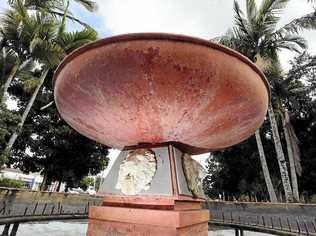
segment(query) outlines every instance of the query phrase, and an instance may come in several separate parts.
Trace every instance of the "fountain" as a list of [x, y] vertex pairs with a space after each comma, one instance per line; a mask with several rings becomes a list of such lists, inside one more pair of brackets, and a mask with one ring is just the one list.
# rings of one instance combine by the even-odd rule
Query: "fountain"
[[229, 147], [246, 139], [258, 129], [264, 121], [269, 101], [269, 86], [262, 72], [250, 61], [239, 53], [222, 46], [201, 39], [178, 35], [154, 33], [123, 35], [107, 38], [82, 47], [66, 57], [57, 70], [54, 77], [54, 92], [56, 105], [59, 112], [65, 121], [81, 134], [108, 146], [122, 150], [102, 185], [98, 194], [104, 197], [103, 205], [89, 208], [89, 225], [87, 235], [207, 235], [208, 228], [209, 212], [200, 206], [204, 199], [201, 182], [203, 175], [201, 166], [192, 159], [191, 155], [204, 153]]

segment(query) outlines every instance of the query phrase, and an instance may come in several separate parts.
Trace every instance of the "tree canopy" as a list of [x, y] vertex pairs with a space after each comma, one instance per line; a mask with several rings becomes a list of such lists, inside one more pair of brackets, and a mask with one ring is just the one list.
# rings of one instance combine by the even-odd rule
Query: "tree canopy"
[[[9, 2], [10, 6], [1, 19], [1, 26], [0, 35], [2, 52], [1, 57], [1, 88], [2, 95], [0, 127], [0, 142], [2, 163], [19, 168], [25, 172], [41, 172], [44, 177], [44, 186], [54, 181], [65, 182], [68, 187], [78, 186], [82, 178], [89, 174], [96, 175], [107, 167], [108, 148], [86, 138], [75, 131], [64, 122], [59, 115], [53, 101], [52, 75], [56, 67], [67, 54], [79, 47], [97, 39], [97, 32], [83, 23], [84, 27], [81, 31], [66, 32], [67, 19], [78, 20], [68, 11], [69, 1], [50, 0], [46, 1], [28, 1], [14, 0]], [[9, 111], [6, 106], [7, 95], [17, 103], [16, 111]], [[95, 9], [95, 2], [88, 0], [78, 1], [77, 2], [89, 10]], [[49, 103], [53, 104], [45, 109], [40, 109]]]
[[[316, 150], [316, 101], [314, 97], [314, 91], [310, 85], [315, 83], [316, 75], [315, 57], [304, 52], [291, 61], [291, 68], [285, 78], [281, 77], [275, 81], [275, 88], [274, 92], [283, 97], [284, 102], [291, 115], [291, 122], [300, 143], [298, 143], [301, 155], [301, 164], [302, 172], [298, 179], [299, 191], [306, 201], [312, 200], [312, 196], [316, 194], [315, 190], [316, 182], [316, 162], [315, 158]], [[208, 175], [204, 182], [204, 188], [209, 197], [216, 198], [225, 195], [226, 200], [249, 200], [268, 201], [269, 199], [260, 164], [259, 155], [256, 151], [255, 138], [251, 138], [235, 146], [212, 154], [207, 163]], [[282, 201], [282, 186], [275, 156], [276, 154], [273, 145], [271, 128], [267, 119], [261, 129], [261, 135], [269, 170], [271, 175], [272, 181], [278, 196]], [[283, 131], [280, 137], [285, 148], [285, 139]], [[278, 122], [279, 130], [282, 130], [282, 123]]]

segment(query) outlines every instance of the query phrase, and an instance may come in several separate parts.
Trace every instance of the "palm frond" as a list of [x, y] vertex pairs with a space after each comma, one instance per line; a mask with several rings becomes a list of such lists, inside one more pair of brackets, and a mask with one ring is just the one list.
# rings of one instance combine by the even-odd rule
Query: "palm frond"
[[63, 57], [64, 57], [65, 53], [64, 49], [61, 46], [54, 42], [40, 39], [41, 38], [36, 38], [31, 42], [31, 46], [30, 46], [33, 57], [41, 63], [42, 63], [48, 67], [51, 68], [59, 64]]
[[245, 20], [244, 15], [237, 1], [235, 0], [234, 0], [234, 4], [235, 18], [235, 22], [239, 29], [239, 30], [245, 34], [248, 34], [248, 23], [246, 19]]
[[64, 4], [65, 6], [65, 1], [63, 0], [25, 0], [24, 6], [28, 9], [37, 11], [46, 12], [47, 12], [48, 9], [57, 9], [61, 11], [64, 11], [65, 9]]
[[22, 1], [20, 0], [16, 0], [12, 7], [15, 11], [17, 11], [20, 16], [24, 18], [28, 15], [27, 11], [27, 7], [26, 9]]
[[259, 10], [259, 17], [263, 19], [267, 16], [275, 15], [279, 15], [286, 6], [287, 4], [290, 0], [263, 0]]
[[80, 47], [88, 43], [90, 43], [96, 40], [97, 38], [97, 32], [94, 30], [90, 28], [87, 28], [81, 31], [71, 32], [63, 33], [57, 42], [62, 47], [63, 47], [66, 53], [69, 53], [75, 49]]
[[263, 1], [259, 9], [257, 20], [257, 30], [261, 30], [263, 32], [260, 34], [264, 35], [264, 34], [273, 32], [275, 30], [276, 26], [280, 19], [280, 15], [282, 11], [286, 6], [289, 1], [290, 0], [263, 0]]
[[57, 34], [59, 38], [63, 33], [64, 35], [64, 33], [66, 29], [66, 19], [68, 12], [69, 4], [69, 0], [67, 2], [67, 6], [65, 10], [64, 15], [62, 18], [61, 22], [58, 29], [58, 34]]
[[[47, 13], [54, 17], [59, 17], [57, 18], [63, 17], [65, 11], [67, 7], [67, 3], [65, 3], [69, 1], [61, 0], [25, 0], [24, 3], [24, 7], [29, 10], [33, 10], [38, 12]], [[84, 7], [89, 11], [94, 11], [98, 8], [95, 2], [90, 0], [73, 0]], [[89, 27], [89, 25], [75, 17], [68, 11], [67, 16], [67, 18], [76, 22], [84, 26], [85, 27]], [[20, 0], [10, 0], [10, 5], [13, 6], [18, 1], [22, 1]]]
[[96, 10], [97, 8], [97, 6], [95, 2], [90, 0], [74, 0], [74, 1], [83, 6], [88, 10], [91, 11], [91, 12]]
[[30, 93], [37, 87], [40, 82], [39, 78], [35, 77], [28, 77], [27, 79], [23, 81], [23, 89], [26, 93]]
[[291, 50], [289, 51], [294, 51], [298, 53], [301, 53], [301, 50], [305, 50], [307, 47], [307, 41], [303, 38], [299, 36], [288, 34], [281, 37], [279, 37], [275, 40], [272, 42], [277, 45], [280, 50], [281, 48]]
[[256, 0], [246, 0], [247, 16], [248, 20], [252, 23], [251, 24], [255, 23], [258, 13], [257, 10]]
[[19, 68], [16, 75], [19, 79], [24, 80], [33, 77], [33, 71], [35, 67], [35, 62], [31, 59], [27, 59], [29, 60], [24, 61], [20, 67]]
[[0, 87], [3, 83], [4, 84], [6, 78], [11, 71], [15, 64], [18, 58], [15, 52], [10, 49], [8, 49], [4, 47], [0, 52]]
[[295, 19], [289, 23], [282, 27], [278, 30], [277, 29], [276, 34], [280, 34], [293, 33], [297, 34], [301, 31], [305, 29], [309, 30], [316, 29], [316, 11], [309, 14], [303, 16], [299, 18]]

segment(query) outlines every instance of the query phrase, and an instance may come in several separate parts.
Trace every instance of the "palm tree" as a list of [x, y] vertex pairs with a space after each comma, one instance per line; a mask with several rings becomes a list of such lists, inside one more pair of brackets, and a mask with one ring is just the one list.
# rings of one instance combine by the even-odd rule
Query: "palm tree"
[[45, 13], [38, 12], [36, 15], [29, 15], [26, 13], [23, 17], [22, 23], [25, 24], [30, 31], [30, 34], [34, 36], [30, 44], [30, 48], [31, 58], [39, 63], [43, 69], [40, 77], [37, 81], [36, 86], [29, 101], [28, 102], [17, 128], [13, 133], [4, 151], [5, 156], [9, 154], [19, 134], [41, 88], [50, 70], [55, 68], [66, 54], [85, 44], [96, 40], [97, 36], [96, 32], [91, 27], [78, 32], [65, 32], [66, 17], [65, 16], [59, 24], [56, 20]]
[[[284, 75], [282, 72], [281, 68], [276, 68], [276, 65], [270, 69], [269, 74], [275, 79], [271, 82], [273, 89], [273, 94], [275, 107], [277, 112], [276, 113], [282, 123], [289, 161], [294, 198], [297, 200], [299, 199], [299, 193], [297, 175], [301, 176], [302, 170], [300, 162], [300, 155], [299, 142], [290, 119], [291, 113], [288, 109], [294, 110], [301, 110], [299, 106], [302, 106], [299, 101], [301, 96], [309, 96], [315, 90], [316, 86], [311, 80], [310, 85], [302, 83], [303, 79], [305, 83], [313, 76], [307, 76], [315, 70], [316, 66], [316, 56], [310, 56], [305, 52], [300, 55], [291, 63], [292, 67], [288, 73]], [[297, 116], [303, 117], [306, 115], [301, 113]]]
[[[278, 63], [278, 52], [282, 49], [286, 49], [298, 52], [302, 49], [306, 49], [306, 44], [305, 40], [297, 35], [300, 30], [304, 28], [308, 29], [315, 28], [315, 17], [314, 13], [308, 14], [285, 25], [278, 28], [277, 24], [280, 18], [280, 14], [290, 0], [264, 0], [258, 8], [255, 0], [246, 0], [246, 16], [244, 15], [237, 1], [234, 1], [235, 21], [235, 26], [231, 32], [221, 38], [218, 42], [226, 44], [234, 49], [239, 51], [251, 60], [261, 66], [263, 70], [267, 70], [270, 64]], [[284, 154], [272, 104], [270, 103], [268, 112], [272, 130], [273, 138], [277, 155], [283, 187], [285, 193], [286, 201], [293, 201], [293, 194]], [[268, 79], [273, 80], [273, 77]]]
[[1, 103], [5, 102], [8, 88], [16, 74], [20, 64], [18, 57], [11, 51], [3, 47], [1, 51], [1, 66], [2, 70], [1, 74], [1, 78], [0, 103]]
[[260, 161], [262, 168], [264, 177], [269, 195], [270, 201], [273, 203], [279, 202], [278, 201], [273, 185], [267, 163], [263, 146], [261, 138], [259, 129], [255, 132], [255, 136], [258, 150], [260, 159]]
[[[20, 67], [25, 67], [30, 68], [32, 61], [29, 57], [30, 53], [29, 51], [30, 47], [29, 43], [32, 41], [32, 35], [28, 34], [28, 30], [21, 22], [23, 17], [27, 14], [26, 10], [33, 10], [36, 12], [44, 12], [55, 17], [63, 17], [66, 11], [66, 17], [79, 23], [87, 28], [91, 28], [90, 26], [76, 18], [68, 11], [69, 1], [59, 0], [27, 0], [22, 2], [21, 0], [8, 0], [9, 3], [12, 9], [7, 11], [1, 19], [0, 38], [0, 50], [6, 51], [10, 54], [15, 56], [15, 61], [14, 66], [11, 67], [11, 71], [8, 75], [5, 83], [2, 83], [0, 93], [0, 102], [5, 102], [5, 97], [6, 99], [8, 89], [12, 81], [16, 76], [19, 70], [23, 69], [25, 72], [25, 69]], [[83, 6], [89, 11], [93, 11], [97, 8], [95, 2], [90, 0], [73, 0]]]
[[[0, 70], [1, 68], [0, 75], [0, 87], [3, 88], [5, 83], [6, 83], [6, 79], [8, 76], [8, 74], [12, 71], [12, 67], [13, 67], [17, 59], [15, 54], [11, 51], [9, 49], [9, 51], [4, 47], [2, 47], [2, 49], [0, 52]], [[3, 89], [0, 91], [2, 92]]]
[[23, 67], [29, 68], [33, 66], [29, 56], [29, 43], [31, 40], [31, 36], [28, 31], [28, 29], [21, 24], [23, 17], [25, 13], [25, 9], [20, 4], [16, 4], [14, 9], [8, 10], [1, 19], [0, 37], [1, 41], [1, 47], [2, 55], [4, 60], [4, 64], [11, 63], [3, 66], [10, 67], [10, 70], [5, 78], [1, 78], [6, 80], [2, 83], [0, 95], [0, 102], [5, 102], [5, 98], [7, 97], [7, 92], [10, 85], [12, 81], [16, 76], [19, 70], [24, 70]]
[[[63, 18], [65, 11], [68, 7], [66, 6], [69, 4], [69, 0], [68, 1], [64, 0], [27, 0], [25, 1], [24, 2], [24, 7], [28, 9], [43, 12], [45, 12], [55, 17]], [[73, 2], [75, 2], [81, 5], [86, 9], [91, 12], [96, 10], [97, 6], [95, 2], [90, 0], [73, 0]], [[67, 9], [67, 13], [66, 17], [69, 19], [74, 21], [78, 23], [86, 28], [90, 28], [90, 26], [76, 17], [74, 16]], [[9, 0], [9, 4], [12, 5], [21, 0]]]

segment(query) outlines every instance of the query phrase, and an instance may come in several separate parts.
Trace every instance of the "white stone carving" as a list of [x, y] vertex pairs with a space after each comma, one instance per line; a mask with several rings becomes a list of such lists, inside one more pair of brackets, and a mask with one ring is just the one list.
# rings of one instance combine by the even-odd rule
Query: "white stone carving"
[[183, 168], [188, 185], [189, 188], [192, 193], [195, 197], [201, 198], [205, 198], [205, 197], [203, 189], [203, 179], [204, 179], [206, 175], [206, 171], [205, 170], [201, 165], [201, 164], [194, 160], [190, 155], [186, 154], [185, 154], [183, 158]]
[[138, 149], [130, 152], [120, 166], [117, 184], [116, 185], [116, 189], [119, 189], [123, 194], [128, 195], [136, 195], [144, 190], [149, 190], [151, 182], [156, 172], [157, 168], [157, 161], [154, 152], [148, 149]]

